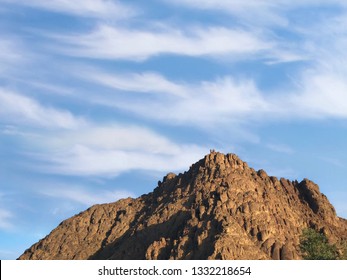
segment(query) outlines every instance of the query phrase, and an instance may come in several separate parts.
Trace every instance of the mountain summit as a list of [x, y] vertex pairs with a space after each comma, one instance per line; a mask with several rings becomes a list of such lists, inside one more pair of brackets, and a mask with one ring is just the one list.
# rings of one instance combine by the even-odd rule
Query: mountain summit
[[264, 170], [255, 171], [233, 154], [224, 154], [212, 151], [208, 155], [190, 167], [189, 171], [179, 175], [168, 173], [153, 191], [136, 199], [128, 198], [109, 204], [95, 205], [83, 212], [64, 221], [48, 235], [23, 253], [18, 259], [236, 259], [301, 259], [299, 247], [299, 239], [303, 229], [313, 228], [324, 233], [332, 243], [347, 240], [347, 220], [337, 217], [335, 210], [316, 184], [306, 178], [300, 182], [268, 176]]

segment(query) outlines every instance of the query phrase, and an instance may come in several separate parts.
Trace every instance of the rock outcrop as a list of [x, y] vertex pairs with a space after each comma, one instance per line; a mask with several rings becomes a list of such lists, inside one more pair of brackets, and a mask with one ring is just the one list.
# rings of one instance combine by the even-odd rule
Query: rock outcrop
[[18, 259], [276, 259], [300, 259], [299, 238], [303, 229], [309, 227], [314, 228], [325, 233], [332, 243], [347, 239], [347, 220], [337, 217], [335, 210], [326, 197], [320, 193], [318, 186], [306, 178], [301, 183], [281, 178], [269, 177], [264, 170], [255, 171], [233, 154], [226, 155], [213, 151], [183, 174], [168, 173], [152, 192], [136, 199], [128, 198], [113, 203], [93, 206], [87, 210], [63, 222], [46, 237], [24, 252]]

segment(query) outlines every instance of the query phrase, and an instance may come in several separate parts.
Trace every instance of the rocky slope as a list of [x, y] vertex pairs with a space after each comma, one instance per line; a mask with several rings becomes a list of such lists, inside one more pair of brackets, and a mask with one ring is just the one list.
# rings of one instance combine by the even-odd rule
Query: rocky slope
[[226, 155], [212, 151], [208, 156], [194, 164], [186, 173], [177, 175], [169, 173], [152, 192], [136, 199], [128, 198], [110, 204], [96, 205], [81, 213], [63, 222], [46, 237], [24, 252], [19, 259], [301, 259], [298, 247], [299, 237], [304, 228], [311, 227], [324, 232], [332, 243], [347, 239], [347, 220], [337, 217], [334, 208], [320, 191], [316, 184], [306, 179], [301, 182], [269, 177], [264, 170], [255, 171], [233, 154]]

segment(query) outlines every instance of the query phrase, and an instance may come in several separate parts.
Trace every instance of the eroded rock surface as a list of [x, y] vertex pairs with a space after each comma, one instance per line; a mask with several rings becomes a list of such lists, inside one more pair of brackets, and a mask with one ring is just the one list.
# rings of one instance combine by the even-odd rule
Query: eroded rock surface
[[226, 155], [213, 151], [203, 159], [192, 165], [188, 172], [177, 175], [169, 172], [153, 191], [136, 199], [123, 199], [110, 204], [96, 205], [81, 213], [63, 222], [46, 237], [24, 252], [19, 259], [300, 259], [299, 238], [303, 228], [311, 227], [324, 232], [332, 243], [347, 239], [347, 220], [337, 217], [334, 208], [320, 191], [318, 186], [306, 178], [301, 182], [287, 180], [283, 178], [269, 177], [264, 170], [255, 171], [233, 154]]

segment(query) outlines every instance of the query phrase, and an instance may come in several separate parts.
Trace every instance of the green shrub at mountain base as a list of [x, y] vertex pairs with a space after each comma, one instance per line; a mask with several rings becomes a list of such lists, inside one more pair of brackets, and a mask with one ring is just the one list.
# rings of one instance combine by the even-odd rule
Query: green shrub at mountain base
[[335, 260], [339, 258], [339, 254], [335, 244], [329, 244], [327, 237], [322, 233], [320, 233], [315, 230], [311, 228], [303, 230], [300, 242], [300, 247], [304, 260]]
[[347, 241], [345, 241], [340, 243], [339, 243], [337, 247], [339, 252], [339, 256], [338, 259], [341, 260], [347, 260]]

